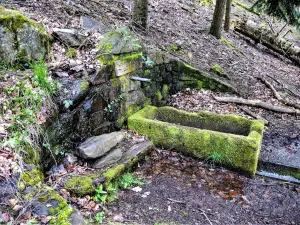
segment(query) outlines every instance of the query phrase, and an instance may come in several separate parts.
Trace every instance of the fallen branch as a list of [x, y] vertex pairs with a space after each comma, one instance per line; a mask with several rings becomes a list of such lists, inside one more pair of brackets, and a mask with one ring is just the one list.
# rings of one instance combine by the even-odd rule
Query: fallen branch
[[213, 225], [209, 218], [208, 217], [205, 211], [201, 209], [200, 209], [202, 213], [201, 214], [205, 216], [206, 220], [208, 221], [210, 225]]
[[278, 100], [284, 104], [288, 106], [294, 107], [295, 108], [300, 109], [300, 105], [298, 105], [287, 100], [281, 97], [281, 95], [280, 95], [272, 84], [263, 78], [261, 77], [257, 79], [261, 80], [268, 88], [270, 88], [271, 89], [273, 93], [277, 100]]
[[187, 204], [185, 202], [176, 200], [169, 198], [167, 198], [169, 201], [181, 204]]
[[262, 108], [276, 112], [282, 113], [293, 114], [299, 114], [300, 116], [300, 110], [289, 108], [279, 106], [275, 106], [271, 104], [258, 100], [249, 100], [241, 98], [235, 97], [214, 97], [215, 99], [216, 100], [220, 102], [230, 103], [234, 103], [248, 105]]
[[254, 118], [259, 120], [263, 120], [266, 125], [270, 124], [269, 123], [269, 121], [262, 117], [256, 114], [244, 107], [240, 107], [245, 113]]

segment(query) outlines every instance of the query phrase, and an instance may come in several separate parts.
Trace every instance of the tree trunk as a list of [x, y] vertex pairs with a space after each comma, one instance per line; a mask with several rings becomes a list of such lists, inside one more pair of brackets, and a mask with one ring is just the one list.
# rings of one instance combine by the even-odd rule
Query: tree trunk
[[133, 17], [133, 25], [139, 28], [147, 29], [148, 11], [148, 0], [134, 0]]
[[250, 24], [245, 21], [242, 21], [237, 23], [234, 28], [235, 30], [236, 31], [252, 39], [257, 43], [260, 43], [278, 53], [286, 57], [294, 62], [298, 65], [300, 65], [300, 48], [296, 46], [294, 46], [294, 44], [283, 38], [278, 38], [275, 34], [268, 30], [257, 27]]
[[222, 23], [225, 9], [225, 6], [226, 0], [217, 0], [216, 3], [215, 9], [213, 17], [213, 20], [210, 28], [210, 32], [209, 33], [219, 39], [221, 38]]
[[230, 28], [230, 20], [231, 8], [232, 0], [227, 0], [226, 5], [225, 21], [224, 28], [225, 31], [228, 32]]

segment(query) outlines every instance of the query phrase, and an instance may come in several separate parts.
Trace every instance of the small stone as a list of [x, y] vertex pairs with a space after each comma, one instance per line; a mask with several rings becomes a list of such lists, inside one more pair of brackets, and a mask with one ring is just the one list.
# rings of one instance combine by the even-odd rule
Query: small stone
[[69, 153], [68, 155], [67, 153], [66, 160], [69, 164], [73, 164], [78, 161], [78, 159], [73, 153]]
[[89, 30], [91, 29], [100, 31], [105, 32], [107, 32], [109, 28], [105, 25], [104, 24], [89, 17], [85, 16], [81, 16], [81, 19], [80, 20], [82, 28]]
[[77, 65], [75, 60], [74, 59], [70, 59], [69, 63], [70, 67], [76, 66]]
[[83, 33], [79, 30], [73, 29], [66, 29], [54, 28], [53, 31], [54, 36], [58, 37], [58, 40], [72, 47], [79, 47], [84, 41], [87, 37], [87, 35]]
[[71, 222], [71, 225], [85, 225], [87, 224], [84, 219], [78, 212], [75, 212], [71, 214], [69, 218]]
[[122, 150], [118, 148], [119, 149], [114, 149], [110, 151], [107, 155], [99, 159], [94, 163], [92, 167], [95, 168], [99, 169], [110, 165], [114, 163], [115, 163], [121, 159], [122, 155]]
[[35, 202], [32, 204], [33, 208], [32, 213], [37, 215], [38, 216], [48, 216], [49, 214], [49, 210], [47, 206], [45, 206], [47, 205], [39, 202]]
[[119, 131], [121, 132], [115, 132], [98, 136], [92, 137], [88, 139], [84, 142], [78, 147], [78, 155], [84, 158], [85, 159], [93, 159], [98, 158], [106, 154], [109, 150], [115, 146], [125, 138], [125, 132]]
[[152, 146], [152, 142], [148, 141], [143, 141], [145, 142], [142, 142], [132, 146], [130, 149], [123, 153], [122, 159], [121, 162], [123, 163], [127, 161], [129, 159], [133, 158], [150, 150]]

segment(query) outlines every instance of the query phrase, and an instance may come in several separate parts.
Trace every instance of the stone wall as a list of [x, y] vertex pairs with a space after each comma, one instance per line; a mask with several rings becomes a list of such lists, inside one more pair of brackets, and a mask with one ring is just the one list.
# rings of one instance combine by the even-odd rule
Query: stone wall
[[[166, 104], [168, 96], [188, 87], [195, 88], [206, 88], [218, 91], [234, 92], [234, 89], [227, 83], [207, 73], [200, 71], [174, 59], [171, 59], [159, 52], [147, 53], [143, 52], [142, 44], [126, 29], [120, 29], [111, 32], [106, 35], [99, 47], [99, 59], [103, 65], [93, 76], [78, 79], [70, 78], [63, 78], [58, 81], [63, 85], [57, 98], [57, 103], [59, 107], [59, 112], [57, 117], [53, 122], [51, 126], [47, 128], [52, 150], [59, 152], [75, 149], [76, 145], [85, 140], [86, 138], [114, 131], [119, 129], [125, 124], [128, 117], [144, 107], [148, 105], [152, 105], [161, 106]], [[70, 108], [66, 109], [66, 101], [71, 102]]]

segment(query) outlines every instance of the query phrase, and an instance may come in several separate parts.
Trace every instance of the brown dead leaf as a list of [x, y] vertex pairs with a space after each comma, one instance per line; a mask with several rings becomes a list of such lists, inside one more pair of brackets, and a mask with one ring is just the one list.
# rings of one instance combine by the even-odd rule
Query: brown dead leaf
[[228, 194], [224, 193], [223, 191], [219, 191], [218, 194], [221, 198], [226, 199], [230, 198], [229, 197]]
[[121, 224], [124, 220], [124, 219], [121, 213], [119, 214], [114, 216], [113, 219], [114, 222], [121, 222]]
[[229, 191], [229, 196], [232, 198], [234, 198], [238, 196], [238, 193], [236, 191], [232, 190]]
[[14, 199], [10, 199], [9, 198], [8, 203], [11, 207], [15, 206], [18, 202], [18, 200]]
[[65, 189], [60, 189], [60, 194], [64, 195], [65, 196], [70, 196], [70, 193]]
[[15, 205], [13, 208], [14, 211], [17, 212], [21, 209], [22, 209], [22, 206], [20, 205]]

